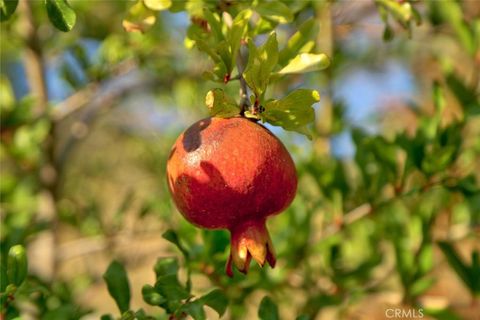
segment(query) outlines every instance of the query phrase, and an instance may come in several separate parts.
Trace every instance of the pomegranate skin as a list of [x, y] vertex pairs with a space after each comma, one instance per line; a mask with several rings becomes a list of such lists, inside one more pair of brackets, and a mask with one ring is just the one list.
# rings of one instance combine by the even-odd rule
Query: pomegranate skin
[[186, 219], [197, 226], [209, 229], [227, 228], [232, 233], [232, 249], [230, 258], [227, 264], [227, 272], [230, 276], [232, 261], [239, 270], [246, 273], [252, 256], [262, 267], [266, 259], [274, 267], [275, 261], [271, 241], [265, 226], [266, 217], [280, 213], [291, 203], [296, 193], [297, 183], [296, 171], [292, 158], [280, 140], [264, 127], [244, 117], [226, 118], [209, 118], [198, 121], [180, 135], [172, 148], [167, 164], [167, 173], [168, 185], [174, 201], [179, 210]]

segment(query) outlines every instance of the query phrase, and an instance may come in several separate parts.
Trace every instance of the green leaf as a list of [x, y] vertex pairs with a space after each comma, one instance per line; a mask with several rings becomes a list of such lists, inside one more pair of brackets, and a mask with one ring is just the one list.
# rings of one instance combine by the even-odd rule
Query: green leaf
[[458, 315], [454, 312], [448, 309], [424, 309], [424, 314], [432, 317], [437, 320], [464, 320], [464, 318]]
[[176, 258], [159, 258], [156, 262], [156, 263], [154, 267], [154, 271], [156, 275], [157, 278], [163, 276], [170, 275], [174, 274], [175, 276], [178, 272], [179, 268], [178, 262]]
[[470, 276], [469, 268], [462, 259], [451, 244], [445, 241], [440, 241], [438, 244], [441, 250], [445, 256], [450, 266], [455, 272], [459, 276], [466, 286], [472, 289], [472, 284], [473, 282]]
[[428, 174], [433, 174], [437, 172], [441, 172], [447, 168], [455, 159], [455, 156], [458, 150], [458, 145], [452, 145], [442, 146], [434, 145], [431, 152], [428, 156], [423, 159], [421, 167], [424, 172]]
[[416, 281], [410, 286], [409, 290], [411, 295], [414, 296], [419, 296], [429, 289], [435, 282], [435, 278], [426, 277], [420, 279]]
[[18, 0], [0, 0], [0, 21], [2, 22], [7, 20], [12, 16], [16, 9], [18, 4]]
[[252, 39], [249, 39], [248, 45], [249, 49], [249, 59], [245, 70], [243, 76], [247, 84], [253, 91], [257, 97], [264, 93], [270, 79], [270, 75], [277, 63], [278, 59], [278, 43], [276, 38], [276, 34], [272, 32], [266, 42], [260, 48], [256, 48]]
[[304, 314], [297, 316], [295, 320], [310, 320], [310, 317], [307, 315], [302, 315]]
[[240, 113], [240, 108], [233, 99], [225, 93], [222, 89], [218, 88], [211, 90], [207, 93], [205, 101], [206, 105], [208, 108], [211, 116], [215, 116], [225, 118], [232, 117]]
[[228, 33], [227, 40], [230, 46], [231, 51], [232, 55], [232, 63], [234, 64], [241, 43], [241, 39], [245, 36], [248, 28], [248, 24], [253, 12], [249, 9], [247, 9], [242, 11], [234, 18], [231, 29]]
[[278, 23], [272, 20], [266, 18], [260, 17], [256, 23], [254, 28], [252, 32], [252, 34], [257, 35], [263, 34], [271, 32], [277, 27]]
[[158, 11], [165, 10], [169, 9], [172, 5], [172, 1], [170, 0], [143, 0], [144, 3], [146, 7], [152, 10]]
[[231, 29], [228, 31], [226, 39], [229, 46], [229, 55], [230, 59], [229, 66], [230, 64], [229, 75], [233, 69], [233, 67], [236, 63], [237, 58], [241, 43], [241, 41], [245, 36], [247, 32], [248, 28], [248, 23], [253, 13], [249, 8], [240, 12], [235, 18], [232, 23]]
[[[0, 292], [5, 292], [5, 290], [7, 286], [9, 283], [8, 278], [7, 267], [7, 263], [4, 263], [3, 255], [0, 255]], [[0, 304], [2, 303], [0, 300]]]
[[[13, 90], [11, 84], [9, 80], [5, 75], [1, 75], [0, 78], [0, 113], [2, 113], [2, 118], [6, 116], [6, 112], [8, 112], [13, 111], [13, 110], [15, 106], [15, 98]], [[4, 124], [4, 122], [1, 123]]]
[[477, 96], [476, 89], [470, 87], [465, 83], [453, 72], [449, 72], [446, 76], [446, 82], [449, 88], [455, 96], [458, 101], [466, 114], [469, 115], [480, 115], [480, 98]]
[[314, 47], [314, 43], [313, 39], [318, 29], [318, 25], [313, 18], [306, 21], [299, 27], [298, 31], [293, 34], [289, 39], [285, 48], [280, 51], [279, 58], [279, 64], [283, 66], [291, 59], [298, 55], [300, 53], [308, 52]]
[[476, 194], [480, 194], [480, 188], [478, 183], [474, 175], [472, 174], [469, 175], [458, 180], [457, 184], [453, 186], [448, 186], [446, 187], [452, 190], [462, 192], [465, 196], [472, 196]]
[[286, 74], [303, 73], [322, 70], [328, 67], [330, 63], [329, 57], [325, 54], [301, 53], [294, 58], [282, 69], [277, 74]]
[[123, 265], [117, 261], [113, 260], [110, 264], [107, 270], [104, 274], [103, 277], [107, 285], [108, 291], [115, 301], [121, 313], [128, 311], [130, 306], [130, 297], [131, 299], [130, 287], [126, 271]]
[[66, 32], [72, 30], [75, 24], [76, 20], [76, 15], [74, 11], [71, 7], [66, 0], [45, 0], [45, 3], [48, 16], [51, 22], [55, 27], [61, 31]]
[[215, 49], [210, 46], [205, 40], [198, 38], [193, 37], [193, 41], [194, 40], [196, 45], [199, 50], [204, 52], [208, 54], [215, 63], [218, 63], [222, 61], [221, 58]]
[[152, 27], [156, 20], [156, 12], [146, 7], [144, 3], [140, 0], [130, 8], [126, 17], [122, 22], [123, 29], [128, 32], [139, 32], [144, 33]]
[[300, 132], [310, 138], [312, 138], [305, 126], [314, 121], [315, 117], [314, 109], [310, 106], [320, 100], [320, 96], [318, 92], [314, 90], [303, 89], [299, 89], [294, 91], [284, 98], [279, 100], [273, 100], [266, 103], [264, 112], [260, 114], [261, 119], [273, 125], [280, 126], [287, 130]]
[[214, 36], [216, 41], [220, 41], [225, 40], [225, 38], [222, 31], [222, 25], [220, 19], [217, 14], [212, 13], [211, 11], [206, 8], [203, 9], [204, 16], [207, 21]]
[[291, 11], [288, 6], [283, 3], [279, 1], [272, 1], [268, 2], [260, 2], [255, 9], [260, 15], [264, 17], [279, 23], [283, 24], [291, 22], [293, 19], [293, 15]]
[[198, 299], [184, 303], [180, 309], [175, 313], [178, 315], [186, 313], [196, 320], [202, 320], [206, 319], [205, 312], [203, 308], [205, 304], [206, 305], [212, 308], [217, 312], [220, 318], [225, 312], [228, 302], [224, 294], [220, 290], [216, 289]]
[[472, 280], [472, 290], [476, 295], [480, 295], [480, 251], [476, 250], [472, 252], [471, 257], [472, 262], [470, 270], [470, 272]]
[[225, 312], [228, 305], [228, 300], [223, 291], [219, 290], [220, 289], [216, 289], [203, 296], [199, 299], [202, 303], [210, 307], [216, 311], [218, 313], [219, 317], [222, 317]]
[[122, 314], [120, 320], [135, 320], [135, 315], [134, 311], [130, 310], [128, 310]]
[[225, 76], [230, 76], [233, 69], [232, 51], [231, 53], [230, 48], [230, 47], [227, 41], [225, 40], [221, 40], [223, 41], [218, 42], [216, 49], [216, 50], [218, 54], [225, 66], [226, 70], [227, 70], [225, 75], [224, 76], [224, 83], [228, 82], [228, 79], [225, 79]]
[[401, 4], [396, 1], [392, 0], [376, 0], [377, 5], [383, 6], [402, 26], [406, 28], [408, 26], [409, 22], [413, 15], [411, 6], [408, 2]]
[[462, 9], [462, 5], [455, 1], [430, 1], [431, 10], [434, 15], [436, 15], [435, 20], [441, 20], [435, 22], [447, 22], [455, 32], [458, 40], [464, 47], [470, 55], [474, 56], [476, 54], [475, 35], [469, 27], [468, 23], [464, 19], [464, 13]]
[[205, 312], [203, 308], [203, 304], [198, 300], [196, 300], [183, 304], [182, 306], [177, 312], [178, 316], [179, 314], [179, 318], [182, 313], [186, 313], [191, 316], [194, 320], [205, 320], [206, 318]]
[[213, 47], [206, 41], [198, 37], [196, 39], [194, 34], [192, 34], [192, 38], [195, 42], [195, 44], [199, 50], [204, 52], [208, 54], [211, 58], [215, 64], [213, 72], [221, 82], [228, 82], [226, 77], [229, 77], [233, 68], [232, 59], [228, 43], [224, 40], [217, 43]]
[[140, 309], [135, 312], [135, 318], [133, 319], [140, 320], [155, 320], [157, 319], [152, 316], [147, 315], [147, 313], [142, 309]]
[[267, 296], [265, 296], [262, 300], [259, 307], [258, 314], [259, 319], [264, 320], [278, 320], [280, 319], [279, 315], [279, 311], [277, 305]]
[[433, 249], [431, 244], [425, 244], [421, 249], [418, 255], [418, 270], [423, 274], [425, 274], [430, 271], [433, 267], [433, 260], [434, 262], [433, 253]]
[[[165, 232], [162, 235], [163, 238], [172, 243], [180, 250], [185, 257], [186, 258], [188, 259], [189, 255], [189, 253], [188, 249], [183, 246], [180, 242], [180, 240], [177, 233], [173, 230], [170, 229]], [[158, 265], [158, 260], [157, 263]]]
[[177, 277], [177, 274], [171, 274], [163, 276], [157, 277], [157, 280], [155, 284], [155, 290], [168, 300], [178, 301], [180, 300], [189, 298], [190, 296], [189, 292], [181, 285]]
[[394, 36], [394, 32], [392, 28], [389, 24], [386, 24], [385, 27], [383, 34], [383, 40], [387, 42], [392, 40]]
[[178, 260], [175, 258], [159, 258], [155, 264], [154, 269], [156, 276], [155, 291], [162, 295], [168, 302], [177, 301], [190, 297], [189, 292], [180, 284], [178, 280], [177, 275], [179, 269]]
[[159, 306], [165, 303], [166, 299], [159, 294], [155, 289], [153, 286], [147, 284], [142, 287], [142, 295], [143, 299], [147, 304], [155, 306]]
[[436, 81], [435, 81], [433, 85], [433, 90], [432, 88], [433, 94], [433, 100], [435, 108], [437, 113], [442, 113], [445, 108], [446, 104], [445, 99], [441, 85]]
[[22, 284], [25, 279], [27, 275], [28, 269], [28, 263], [26, 254], [25, 249], [22, 245], [16, 245], [11, 247], [8, 253], [7, 268], [7, 274], [8, 282], [18, 287]]

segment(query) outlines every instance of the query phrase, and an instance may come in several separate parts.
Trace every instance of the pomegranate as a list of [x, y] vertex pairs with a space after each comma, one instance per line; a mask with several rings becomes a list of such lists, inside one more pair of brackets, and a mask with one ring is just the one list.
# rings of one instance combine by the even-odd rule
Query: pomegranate
[[232, 264], [240, 271], [246, 274], [252, 258], [262, 266], [267, 262], [274, 268], [276, 260], [271, 240], [265, 225], [267, 217], [281, 212], [291, 203], [296, 193], [297, 181], [296, 171], [292, 158], [280, 140], [263, 126], [245, 118], [239, 117], [225, 119], [213, 117], [201, 120], [194, 124], [178, 137], [171, 151], [167, 164], [167, 173], [168, 185], [176, 206], [186, 219], [197, 226], [208, 229], [228, 229], [231, 234], [231, 249], [225, 271], [229, 276], [233, 276]]

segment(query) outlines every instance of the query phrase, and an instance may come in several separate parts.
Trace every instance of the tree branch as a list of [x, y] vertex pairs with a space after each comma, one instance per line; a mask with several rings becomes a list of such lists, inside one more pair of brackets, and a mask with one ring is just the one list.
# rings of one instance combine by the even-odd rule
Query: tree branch
[[338, 223], [332, 224], [327, 228], [325, 230], [322, 236], [322, 239], [329, 237], [341, 231], [344, 227], [353, 223], [369, 215], [372, 211], [372, 206], [368, 203], [364, 203], [344, 215], [342, 219]]
[[45, 71], [42, 50], [38, 36], [30, 1], [25, 0], [20, 2], [20, 9], [23, 17], [22, 21], [22, 29], [24, 38], [26, 43], [24, 63], [31, 94], [36, 98], [36, 105], [34, 109], [34, 116], [42, 116], [46, 111], [48, 100], [47, 89], [44, 75]]
[[[150, 78], [136, 77], [130, 73], [122, 77], [116, 78], [103, 85], [104, 89], [95, 86], [95, 89], [87, 89], [77, 97], [71, 96], [65, 101], [65, 110], [56, 114], [56, 119], [60, 120], [71, 113], [76, 110], [83, 109], [75, 123], [86, 129], [92, 124], [99, 112], [112, 107], [113, 102], [125, 94], [136, 89], [141, 89], [157, 81]], [[79, 138], [79, 136], [70, 132], [64, 143], [59, 148], [56, 159], [57, 164], [61, 169], [66, 162], [69, 156]]]
[[[57, 267], [56, 250], [58, 221], [56, 204], [57, 200], [57, 176], [58, 174], [54, 159], [55, 155], [55, 123], [51, 121], [49, 132], [43, 147], [43, 151], [45, 155], [45, 160], [40, 170], [40, 182], [44, 192], [40, 193], [44, 198], [45, 208], [37, 210], [39, 218], [46, 219], [51, 222], [51, 228], [47, 231], [45, 231], [42, 237], [37, 237], [37, 245], [45, 253], [41, 260], [37, 262], [37, 266], [46, 278], [52, 278], [56, 275]], [[27, 0], [22, 0], [20, 4], [22, 31], [26, 46], [25, 50], [24, 63], [31, 95], [36, 98], [33, 113], [34, 118], [48, 116], [48, 96], [45, 75], [45, 66], [42, 47], [38, 34], [38, 26], [32, 11], [32, 2]]]

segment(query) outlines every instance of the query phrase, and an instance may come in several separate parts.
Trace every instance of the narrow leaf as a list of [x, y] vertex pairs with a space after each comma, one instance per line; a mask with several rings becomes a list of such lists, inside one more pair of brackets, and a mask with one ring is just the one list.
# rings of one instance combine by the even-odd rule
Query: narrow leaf
[[467, 287], [471, 288], [472, 282], [473, 282], [470, 276], [469, 272], [469, 268], [461, 258], [450, 243], [443, 241], [438, 243], [441, 250], [445, 256], [449, 264], [455, 272], [462, 280]]
[[130, 287], [126, 271], [123, 265], [116, 261], [112, 261], [107, 270], [104, 274], [103, 277], [107, 285], [108, 291], [115, 301], [122, 314], [128, 310], [129, 310], [131, 294], [130, 291]]
[[208, 54], [216, 64], [222, 61], [221, 58], [214, 48], [211, 47], [206, 41], [199, 38], [194, 38], [195, 43], [198, 49]]
[[[1, 254], [0, 257], [0, 292], [4, 293], [9, 283], [8, 278], [7, 267], [7, 263], [4, 263], [4, 259]], [[2, 303], [1, 299], [0, 297], [0, 303]], [[0, 296], [1, 297], [1, 293]]]
[[234, 116], [240, 114], [240, 109], [233, 99], [227, 95], [222, 89], [216, 88], [217, 89], [210, 90], [207, 94], [205, 102], [209, 110], [211, 116], [214, 116], [226, 118]]
[[282, 74], [287, 74], [302, 73], [316, 71], [324, 69], [328, 67], [330, 63], [329, 59], [327, 55], [322, 53], [322, 54], [303, 53], [298, 55], [288, 63], [289, 64], [277, 73]]
[[446, 104], [445, 99], [441, 85], [436, 81], [435, 81], [433, 85], [433, 99], [435, 108], [438, 113], [442, 113], [445, 108]]
[[433, 257], [433, 249], [431, 244], [425, 244], [421, 249], [418, 255], [418, 270], [423, 274], [425, 274], [430, 271], [433, 267], [434, 260]]
[[225, 75], [231, 76], [230, 75], [233, 69], [232, 52], [230, 51], [230, 47], [227, 41], [223, 40], [219, 42], [218, 41], [216, 49], [218, 53], [218, 54], [225, 66], [227, 71]]
[[248, 22], [252, 15], [252, 11], [249, 9], [247, 9], [242, 11], [235, 17], [233, 21], [232, 26], [228, 34], [228, 43], [229, 43], [232, 55], [232, 64], [235, 64], [237, 54], [241, 44], [241, 39], [245, 36], [248, 26]]
[[258, 35], [272, 32], [276, 27], [277, 27], [278, 23], [274, 21], [264, 17], [260, 17], [256, 23], [255, 27], [252, 31], [254, 35], [255, 34]]
[[147, 8], [157, 11], [166, 10], [171, 7], [172, 3], [172, 1], [170, 0], [143, 0], [144, 3]]
[[277, 305], [267, 296], [265, 296], [262, 300], [259, 307], [258, 314], [259, 319], [264, 320], [278, 320], [280, 319], [279, 315], [279, 311]]
[[76, 21], [76, 15], [74, 11], [71, 7], [66, 0], [45, 0], [45, 3], [48, 16], [52, 24], [58, 29], [64, 32], [67, 32], [73, 29]]
[[15, 106], [15, 97], [13, 89], [9, 80], [5, 75], [1, 75], [0, 78], [0, 102], [1, 100], [0, 109], [0, 113], [7, 114], [4, 112], [9, 112], [13, 110]]
[[219, 41], [224, 40], [224, 36], [222, 32], [222, 26], [219, 17], [206, 8], [205, 8], [203, 12], [205, 18], [208, 22], [216, 41]]
[[470, 270], [471, 277], [473, 281], [472, 287], [473, 291], [476, 295], [480, 295], [480, 251], [476, 250], [472, 252], [471, 256], [472, 264]]
[[165, 232], [162, 235], [163, 238], [172, 243], [181, 251], [183, 255], [187, 258], [189, 257], [189, 254], [188, 249], [183, 246], [180, 242], [180, 240], [176, 232], [170, 229]]
[[477, 95], [475, 89], [470, 87], [465, 83], [453, 72], [448, 72], [446, 76], [446, 81], [447, 85], [454, 95], [459, 102], [464, 111], [468, 115], [476, 115], [480, 114], [480, 99]]
[[293, 34], [288, 41], [286, 47], [280, 51], [279, 58], [279, 65], [283, 66], [291, 59], [295, 57], [297, 54], [302, 52], [302, 48], [304, 48], [307, 43], [311, 42], [315, 35], [318, 29], [318, 25], [316, 23], [314, 19], [309, 19], [302, 24], [299, 28], [298, 31]]
[[264, 45], [257, 49], [251, 38], [249, 41], [249, 59], [243, 76], [246, 81], [248, 86], [253, 90], [257, 97], [259, 96], [264, 92], [269, 81], [270, 75], [277, 63], [278, 59], [278, 43], [276, 38], [276, 34], [272, 32]]
[[0, 21], [2, 22], [7, 20], [12, 16], [16, 9], [18, 4], [18, 0], [0, 0]]
[[260, 15], [264, 17], [274, 21], [278, 23], [282, 23], [283, 24], [291, 22], [293, 19], [293, 15], [291, 11], [287, 5], [279, 1], [272, 1], [268, 2], [259, 2], [258, 6], [255, 9]]
[[435, 283], [435, 278], [426, 277], [418, 280], [413, 283], [410, 288], [410, 294], [413, 296], [419, 296], [423, 294], [426, 291]]
[[25, 279], [27, 275], [28, 267], [27, 254], [26, 256], [25, 248], [21, 245], [16, 245], [11, 247], [8, 253], [7, 270], [7, 274], [8, 282], [17, 286], [21, 285]]

